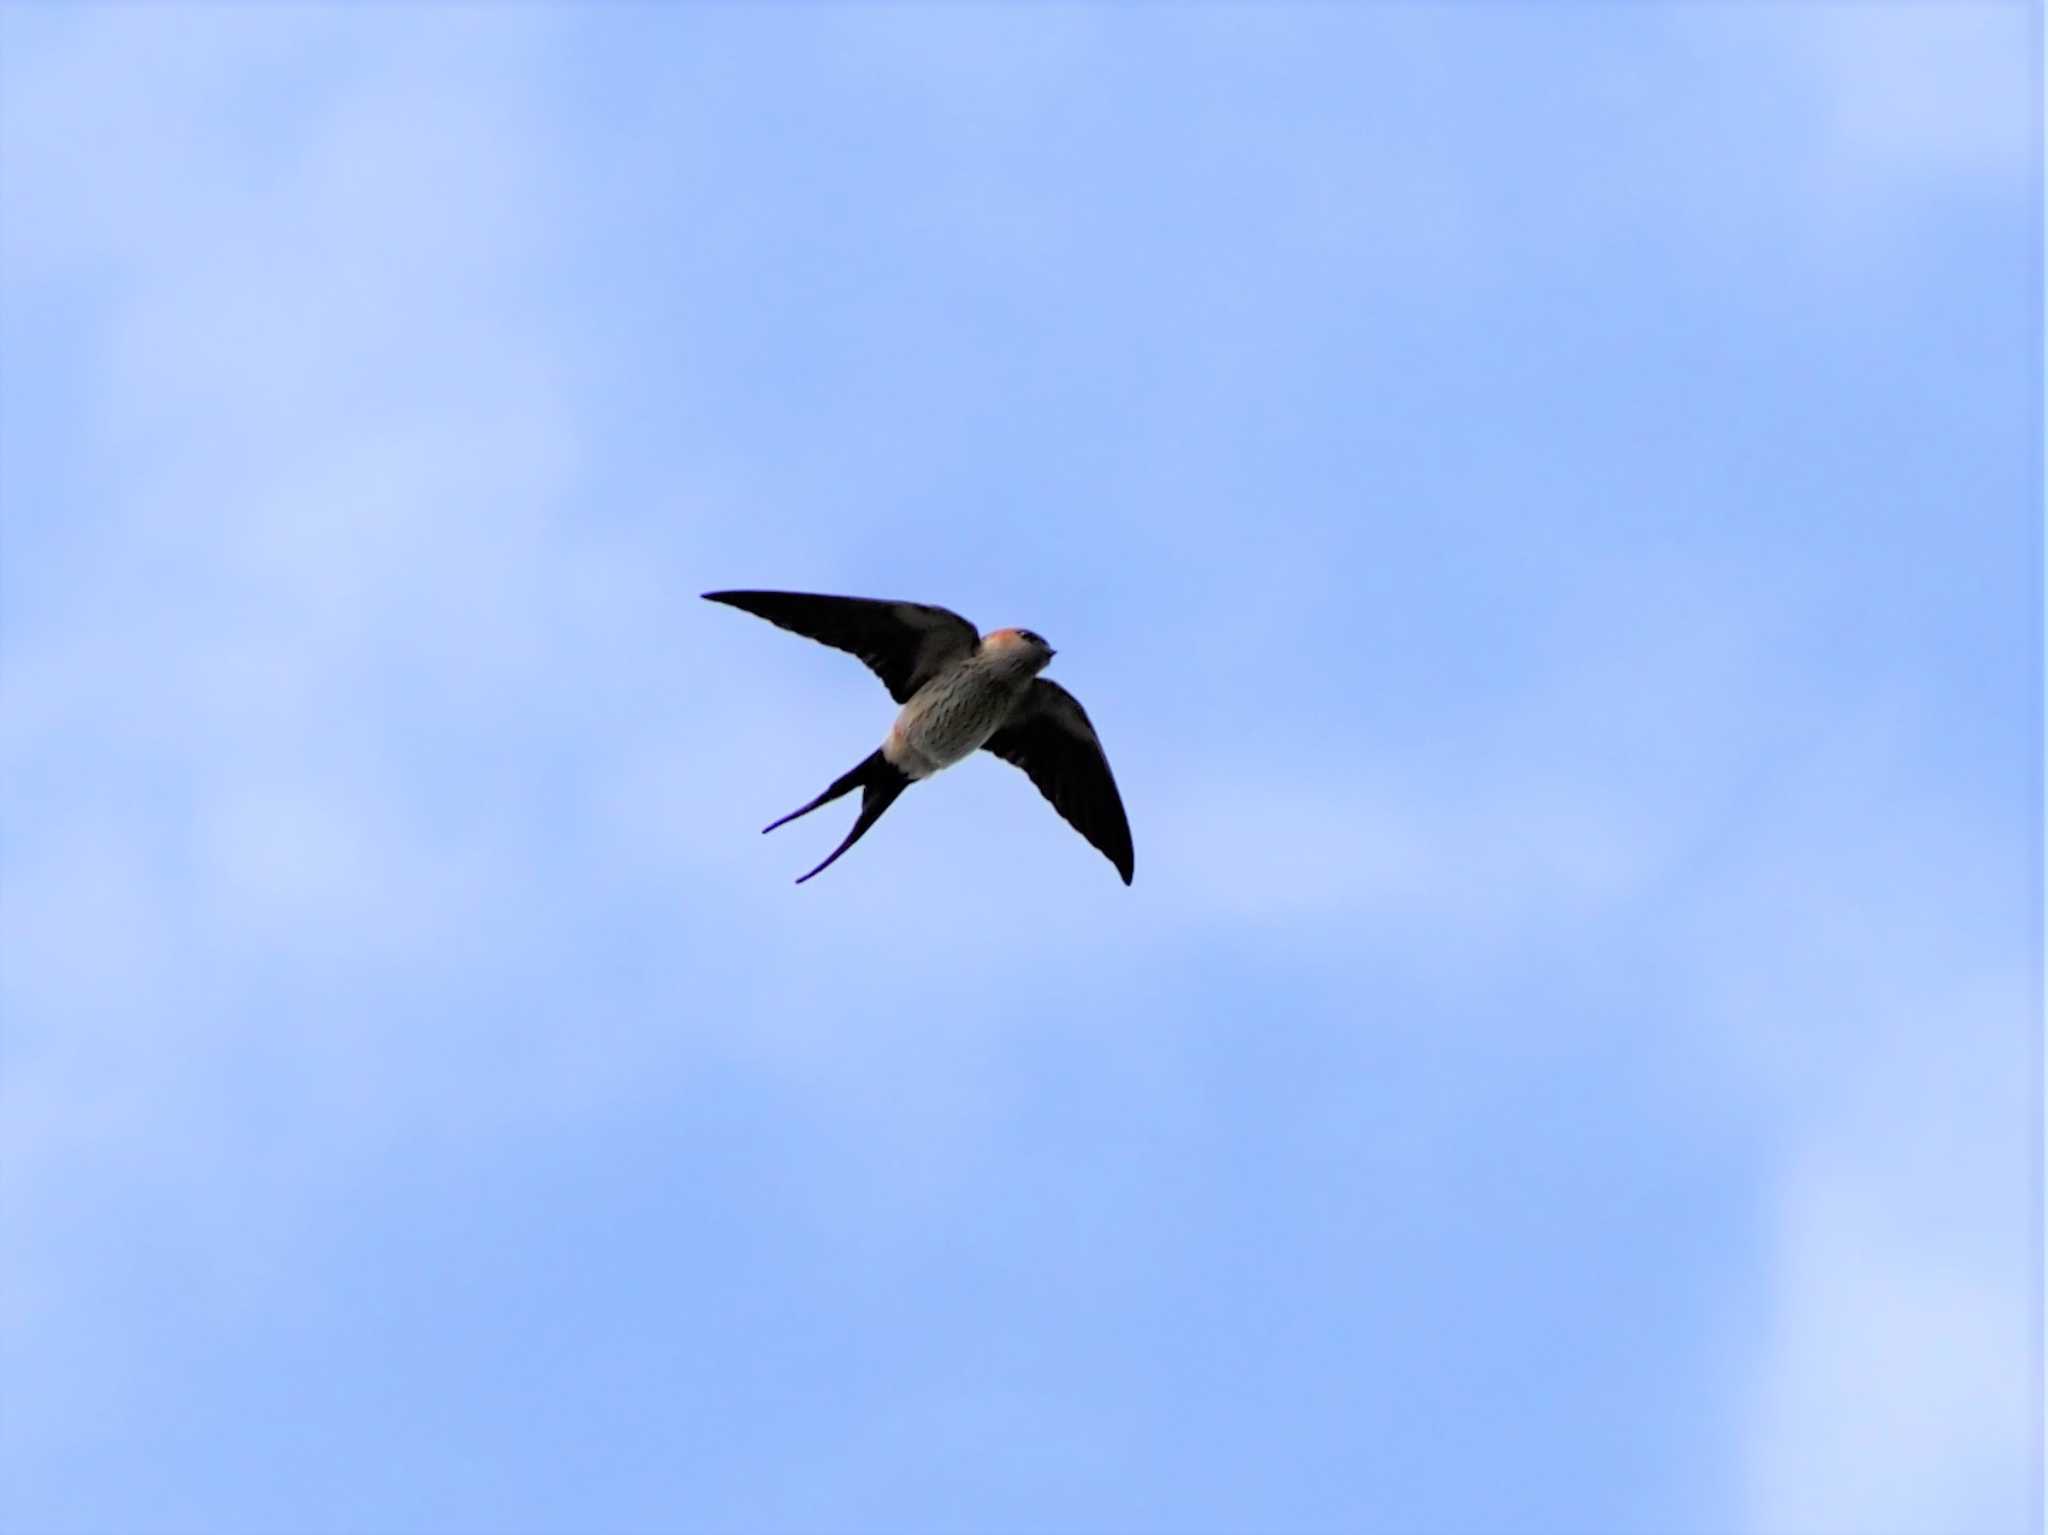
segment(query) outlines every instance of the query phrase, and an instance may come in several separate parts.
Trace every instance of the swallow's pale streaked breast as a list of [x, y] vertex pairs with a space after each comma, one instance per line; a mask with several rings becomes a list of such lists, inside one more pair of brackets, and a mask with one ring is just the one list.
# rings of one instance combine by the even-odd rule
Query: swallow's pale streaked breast
[[1101, 743], [1079, 702], [1061, 686], [1038, 676], [1055, 652], [1030, 629], [998, 629], [983, 637], [959, 614], [931, 605], [823, 595], [760, 591], [720, 591], [704, 597], [746, 611], [786, 629], [856, 655], [879, 676], [901, 709], [881, 746], [810, 802], [763, 829], [772, 830], [859, 788], [864, 798], [853, 828], [835, 851], [797, 883], [819, 874], [861, 838], [905, 788], [984, 748], [1024, 770], [1057, 812], [1111, 861], [1127, 886], [1133, 879], [1134, 854], [1128, 821]]

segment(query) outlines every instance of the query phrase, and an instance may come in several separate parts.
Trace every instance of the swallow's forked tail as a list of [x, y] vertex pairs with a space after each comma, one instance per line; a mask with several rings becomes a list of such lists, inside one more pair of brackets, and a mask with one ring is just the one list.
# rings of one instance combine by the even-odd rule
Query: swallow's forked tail
[[764, 827], [763, 834], [806, 814], [858, 788], [863, 790], [862, 806], [854, 825], [842, 843], [821, 863], [795, 882], [801, 884], [827, 868], [862, 837], [913, 780], [887, 761], [879, 748], [853, 769], [834, 781], [826, 790], [810, 802]]

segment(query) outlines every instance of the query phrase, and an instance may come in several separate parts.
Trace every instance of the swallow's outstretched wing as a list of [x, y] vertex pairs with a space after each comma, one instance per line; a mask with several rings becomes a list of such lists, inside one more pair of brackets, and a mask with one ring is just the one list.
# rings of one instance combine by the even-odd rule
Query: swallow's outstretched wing
[[1060, 685], [1039, 677], [1010, 721], [985, 743], [987, 750], [1023, 769], [1059, 814], [1112, 862], [1127, 886], [1133, 879], [1134, 851], [1128, 820], [1101, 743], [1080, 703]]
[[904, 703], [936, 672], [975, 649], [979, 635], [968, 621], [942, 606], [815, 594], [736, 590], [702, 594], [706, 599], [729, 605], [819, 642], [854, 654], [881, 678], [895, 702]]

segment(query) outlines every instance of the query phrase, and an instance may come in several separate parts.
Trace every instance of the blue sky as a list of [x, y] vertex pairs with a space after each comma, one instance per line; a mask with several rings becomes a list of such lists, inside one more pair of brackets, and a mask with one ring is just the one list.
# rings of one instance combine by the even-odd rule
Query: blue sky
[[[2037, 27], [2015, 6], [10, 7], [0, 11], [0, 1324], [0, 1519], [20, 1531], [2021, 1531], [2038, 1514], [2041, 626]], [[1046, 633], [1109, 746], [1138, 842], [1131, 890], [1002, 763], [977, 760], [916, 791], [827, 877], [790, 886], [842, 833], [837, 812], [757, 836], [875, 744], [890, 706], [855, 662], [698, 599], [732, 585], [927, 599]]]

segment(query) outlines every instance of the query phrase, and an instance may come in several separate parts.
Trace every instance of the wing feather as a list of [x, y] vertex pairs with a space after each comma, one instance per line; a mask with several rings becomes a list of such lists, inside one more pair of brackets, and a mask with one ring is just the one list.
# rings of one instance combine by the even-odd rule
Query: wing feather
[[896, 702], [906, 702], [932, 675], [979, 645], [978, 633], [966, 619], [943, 607], [915, 603], [803, 593], [733, 590], [702, 594], [707, 599], [737, 608], [786, 629], [856, 656], [881, 679]]
[[1038, 677], [1017, 716], [986, 743], [986, 749], [1023, 770], [1059, 814], [1114, 865], [1127, 886], [1133, 879], [1134, 851], [1128, 819], [1100, 740], [1080, 703], [1060, 685]]

